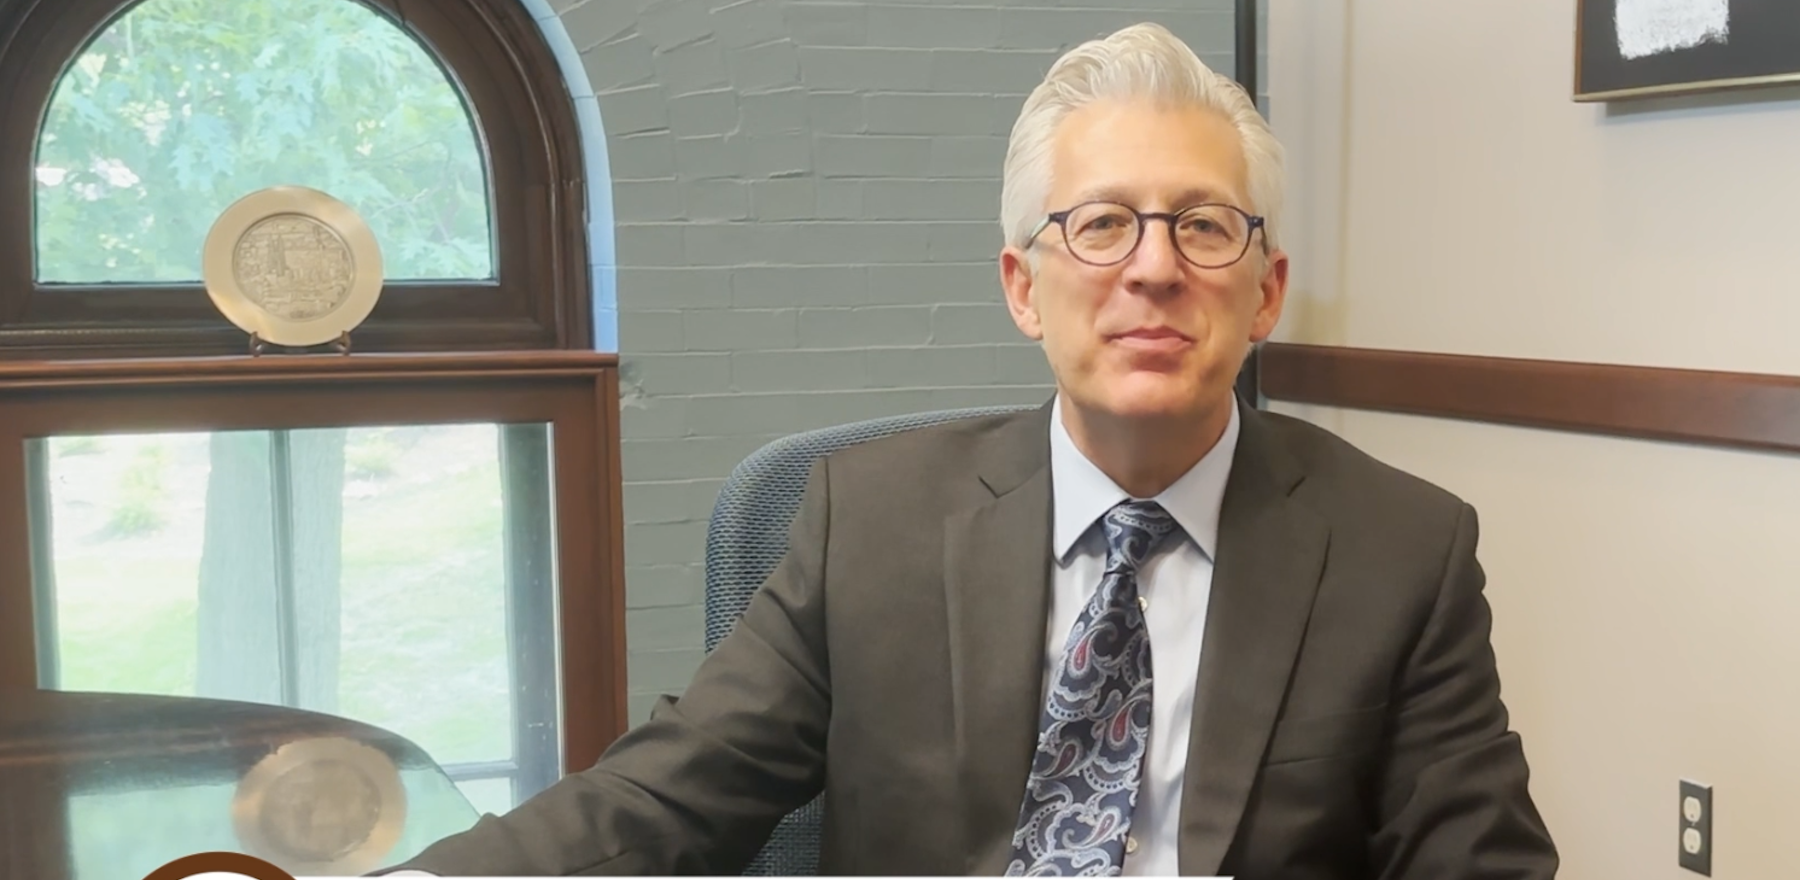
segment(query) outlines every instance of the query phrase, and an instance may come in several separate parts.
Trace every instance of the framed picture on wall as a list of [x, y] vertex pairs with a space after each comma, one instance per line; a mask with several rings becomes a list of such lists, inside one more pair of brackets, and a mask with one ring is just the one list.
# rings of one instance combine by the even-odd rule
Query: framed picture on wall
[[1800, 3], [1793, 0], [1577, 0], [1574, 100], [1603, 101], [1652, 95], [1700, 92], [1800, 81]]

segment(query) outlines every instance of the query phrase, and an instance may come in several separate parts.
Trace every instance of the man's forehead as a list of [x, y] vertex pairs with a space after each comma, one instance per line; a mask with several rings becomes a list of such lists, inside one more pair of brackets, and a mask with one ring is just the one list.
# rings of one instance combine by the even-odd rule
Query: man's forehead
[[1221, 114], [1202, 108], [1168, 108], [1139, 103], [1103, 101], [1076, 110], [1058, 126], [1050, 156], [1052, 197], [1061, 201], [1109, 200], [1145, 207], [1148, 200], [1178, 206], [1218, 200], [1242, 205], [1247, 187], [1247, 164], [1238, 132]]

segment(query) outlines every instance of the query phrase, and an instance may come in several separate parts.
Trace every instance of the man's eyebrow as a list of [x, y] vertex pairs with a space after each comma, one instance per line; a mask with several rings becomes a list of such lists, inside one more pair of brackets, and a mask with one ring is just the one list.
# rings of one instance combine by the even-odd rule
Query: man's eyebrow
[[1205, 187], [1194, 187], [1179, 192], [1171, 207], [1178, 210], [1206, 203], [1220, 203], [1235, 204], [1236, 201], [1230, 194]]

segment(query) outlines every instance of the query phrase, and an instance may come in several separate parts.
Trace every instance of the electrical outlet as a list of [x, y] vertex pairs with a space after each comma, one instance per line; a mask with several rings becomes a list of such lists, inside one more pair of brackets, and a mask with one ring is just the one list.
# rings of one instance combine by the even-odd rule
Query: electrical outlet
[[1683, 779], [1680, 783], [1680, 814], [1679, 863], [1681, 867], [1704, 876], [1711, 876], [1713, 837], [1713, 802], [1711, 786]]

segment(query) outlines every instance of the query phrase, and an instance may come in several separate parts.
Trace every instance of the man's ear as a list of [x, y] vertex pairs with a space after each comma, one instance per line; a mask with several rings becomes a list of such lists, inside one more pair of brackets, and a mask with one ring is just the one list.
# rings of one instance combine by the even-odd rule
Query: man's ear
[[1251, 343], [1261, 343], [1271, 335], [1278, 323], [1283, 311], [1288, 284], [1289, 257], [1277, 248], [1265, 258], [1265, 268], [1259, 283], [1261, 298], [1252, 321], [1250, 339]]
[[1033, 268], [1026, 253], [1021, 249], [1008, 245], [1000, 254], [1000, 273], [1008, 310], [1016, 325], [1024, 335], [1035, 341], [1041, 341], [1043, 335], [1040, 318], [1035, 305]]

